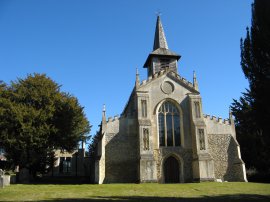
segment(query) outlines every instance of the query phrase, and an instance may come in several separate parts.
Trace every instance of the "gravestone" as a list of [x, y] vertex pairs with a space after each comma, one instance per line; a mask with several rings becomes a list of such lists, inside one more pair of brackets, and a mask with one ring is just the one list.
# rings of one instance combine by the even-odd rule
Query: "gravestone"
[[3, 188], [4, 186], [4, 180], [2, 176], [0, 176], [0, 188]]
[[5, 175], [5, 170], [4, 172], [1, 168], [0, 170], [0, 179], [1, 177], [0, 183], [0, 187], [3, 188], [5, 186], [9, 186], [10, 184], [10, 175]]
[[3, 178], [3, 185], [5, 186], [9, 186], [10, 184], [10, 175], [4, 175], [2, 176]]
[[1, 168], [0, 171], [0, 188], [3, 188], [4, 186], [4, 176], [3, 178], [4, 174], [4, 172]]

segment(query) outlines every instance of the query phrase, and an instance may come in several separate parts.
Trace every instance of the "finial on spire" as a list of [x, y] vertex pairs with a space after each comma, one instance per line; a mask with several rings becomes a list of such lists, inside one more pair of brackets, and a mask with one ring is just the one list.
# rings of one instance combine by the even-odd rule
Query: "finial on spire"
[[198, 84], [195, 71], [193, 71], [193, 87], [196, 88], [194, 89], [198, 91], [199, 89], [198, 88]]
[[103, 112], [106, 112], [106, 107], [104, 103], [103, 106]]
[[158, 17], [161, 16], [162, 13], [159, 8], [156, 12], [156, 16]]
[[138, 88], [140, 84], [140, 80], [139, 75], [138, 68], [136, 68], [136, 76], [135, 87]]

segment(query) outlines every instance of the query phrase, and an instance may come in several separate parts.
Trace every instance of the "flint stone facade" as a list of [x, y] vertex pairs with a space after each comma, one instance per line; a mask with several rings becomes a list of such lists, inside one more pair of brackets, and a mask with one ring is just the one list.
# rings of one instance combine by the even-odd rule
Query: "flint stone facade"
[[202, 102], [195, 73], [193, 77], [193, 83], [189, 82], [178, 74], [178, 61], [181, 56], [169, 50], [161, 22], [158, 15], [153, 52], [149, 54], [144, 66], [148, 73], [148, 79], [141, 82], [137, 71], [135, 86], [120, 117], [106, 119], [105, 107], [103, 111], [99, 140], [96, 146], [97, 148], [94, 172], [95, 183], [147, 182], [172, 183], [202, 181], [246, 181], [245, 165], [241, 158], [239, 144], [237, 143], [234, 122], [232, 116], [226, 120], [202, 114]]

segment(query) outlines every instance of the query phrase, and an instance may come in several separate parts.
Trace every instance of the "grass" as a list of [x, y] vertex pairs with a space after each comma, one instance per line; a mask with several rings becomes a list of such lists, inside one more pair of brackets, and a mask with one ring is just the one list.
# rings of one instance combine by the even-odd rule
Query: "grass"
[[117, 184], [95, 185], [90, 185], [86, 184], [80, 185], [45, 185], [22, 185], [24, 184], [12, 185], [0, 190], [0, 201], [35, 201], [46, 202], [55, 201], [62, 202], [66, 201], [85, 202], [109, 202], [113, 201], [134, 202], [182, 202], [194, 202], [205, 201], [214, 202], [218, 201], [225, 202], [225, 201], [236, 202], [244, 201], [251, 202], [257, 201], [270, 202], [270, 184], [254, 183], [191, 183], [189, 184]]

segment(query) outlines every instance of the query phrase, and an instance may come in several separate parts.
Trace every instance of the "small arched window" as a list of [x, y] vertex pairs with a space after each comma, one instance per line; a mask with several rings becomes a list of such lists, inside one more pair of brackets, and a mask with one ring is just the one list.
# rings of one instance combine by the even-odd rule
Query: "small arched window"
[[158, 111], [158, 117], [159, 137], [159, 145], [162, 146], [180, 146], [181, 144], [180, 139], [180, 115], [179, 111], [175, 105], [169, 101], [165, 101], [160, 107]]

